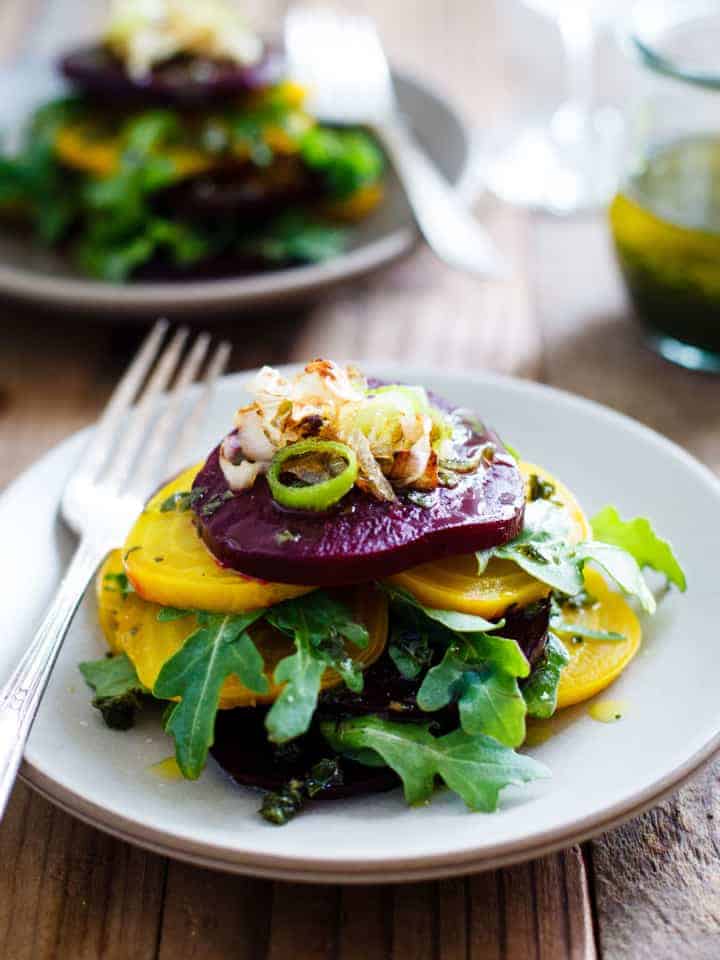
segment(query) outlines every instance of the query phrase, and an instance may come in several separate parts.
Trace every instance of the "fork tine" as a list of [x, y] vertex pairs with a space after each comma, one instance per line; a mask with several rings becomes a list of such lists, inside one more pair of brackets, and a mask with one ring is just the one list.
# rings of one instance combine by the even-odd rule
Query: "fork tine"
[[182, 427], [169, 460], [169, 476], [178, 471], [186, 464], [185, 460], [187, 449], [201, 424], [216, 382], [225, 370], [229, 360], [232, 348], [231, 344], [227, 341], [220, 341], [208, 365], [201, 391]]
[[109, 463], [104, 479], [108, 489], [120, 490], [128, 478], [134, 462], [146, 440], [147, 433], [161, 394], [169, 384], [177, 366], [189, 332], [187, 327], [182, 327], [176, 331], [170, 342], [163, 351], [135, 407], [130, 413], [129, 422]]
[[161, 318], [154, 325], [131, 364], [113, 391], [78, 465], [77, 472], [90, 480], [94, 479], [114, 445], [116, 440], [119, 421], [129, 408], [155, 360], [169, 324], [167, 320]]
[[173, 449], [173, 442], [180, 430], [186, 398], [185, 390], [195, 379], [210, 346], [210, 335], [205, 331], [197, 337], [180, 370], [161, 416], [153, 428], [149, 443], [143, 453], [143, 457], [133, 474], [130, 486], [145, 494], [157, 479], [162, 464], [167, 472], [167, 460]]

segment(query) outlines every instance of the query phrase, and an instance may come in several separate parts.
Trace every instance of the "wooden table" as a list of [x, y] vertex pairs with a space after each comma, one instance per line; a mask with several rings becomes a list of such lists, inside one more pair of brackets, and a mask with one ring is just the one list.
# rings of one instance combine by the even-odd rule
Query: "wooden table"
[[[290, 886], [205, 871], [132, 848], [78, 822], [19, 784], [0, 833], [0, 955], [5, 960], [191, 960], [387, 960], [491, 960], [495, 958], [642, 960], [696, 960], [720, 957], [719, 766], [710, 765], [668, 802], [610, 834], [535, 862], [462, 879], [406, 886], [353, 888]], [[536, 219], [486, 203], [480, 211], [514, 261], [514, 276], [504, 284], [484, 285], [440, 266], [427, 251], [316, 306], [271, 316], [227, 319], [221, 329], [235, 341], [234, 368], [325, 354], [341, 360], [393, 359], [510, 372], [573, 390], [625, 411], [680, 442], [716, 470], [720, 470], [720, 382], [669, 367], [646, 350], [628, 318], [602, 218], [563, 222]], [[140, 338], [139, 330], [37, 315], [5, 304], [0, 327], [0, 484], [8, 481], [55, 442], [93, 420]], [[508, 97], [509, 73], [501, 53], [492, 5], [484, 0], [368, 1], [393, 54], [451, 92], [477, 124], [490, 122]], [[92, 33], [98, 5], [52, 0], [36, 24], [34, 50], [48, 54], [68, 31]], [[0, 9], [0, 31], [6, 51], [16, 50], [35, 8], [22, 0], [5, 0]], [[267, 17], [279, 5], [255, 3]]]

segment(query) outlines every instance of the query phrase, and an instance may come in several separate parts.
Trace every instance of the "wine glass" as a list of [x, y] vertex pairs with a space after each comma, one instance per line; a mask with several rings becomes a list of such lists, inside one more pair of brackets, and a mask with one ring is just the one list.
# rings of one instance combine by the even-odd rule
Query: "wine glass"
[[482, 151], [483, 171], [488, 188], [508, 202], [558, 214], [570, 214], [600, 207], [607, 203], [615, 189], [621, 158], [623, 125], [620, 111], [612, 107], [596, 108], [594, 102], [593, 63], [598, 30], [611, 25], [628, 4], [622, 0], [522, 0], [526, 6], [552, 19], [558, 27], [564, 48], [568, 94], [566, 100], [550, 114], [538, 115], [500, 128], [487, 138]]

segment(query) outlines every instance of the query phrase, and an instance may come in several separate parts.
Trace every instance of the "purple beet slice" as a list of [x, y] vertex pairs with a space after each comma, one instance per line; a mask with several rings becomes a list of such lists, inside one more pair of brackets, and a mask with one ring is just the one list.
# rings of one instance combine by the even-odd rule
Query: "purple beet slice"
[[188, 107], [201, 106], [227, 101], [277, 83], [284, 77], [286, 70], [284, 55], [277, 46], [266, 45], [261, 59], [255, 64], [243, 67], [227, 60], [222, 61], [190, 56], [179, 56], [156, 66], [146, 77], [134, 78], [128, 74], [124, 65], [114, 54], [102, 45], [93, 45], [70, 52], [59, 60], [59, 70], [71, 84], [90, 96], [115, 103]]
[[219, 563], [245, 574], [272, 581], [323, 586], [350, 584], [383, 578], [422, 563], [502, 545], [520, 534], [525, 502], [523, 479], [513, 458], [508, 455], [496, 434], [478, 426], [465, 440], [464, 456], [488, 442], [496, 444], [496, 454], [487, 466], [462, 477], [455, 488], [439, 488], [432, 493], [429, 505], [419, 506], [401, 494], [396, 503], [381, 502], [355, 488], [332, 510], [322, 514], [287, 510], [275, 502], [264, 478], [259, 478], [251, 489], [229, 497], [228, 486], [219, 463], [219, 447], [214, 450], [194, 481], [194, 489], [200, 493], [193, 506], [199, 534]]

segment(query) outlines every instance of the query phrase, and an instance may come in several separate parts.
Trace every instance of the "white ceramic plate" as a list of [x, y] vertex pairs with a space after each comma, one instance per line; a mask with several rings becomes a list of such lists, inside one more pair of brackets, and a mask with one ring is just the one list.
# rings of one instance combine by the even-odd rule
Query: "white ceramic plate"
[[[0, 293], [49, 307], [77, 311], [91, 311], [96, 319], [201, 312], [207, 318], [208, 311], [242, 311], [317, 296], [322, 290], [371, 272], [409, 253], [419, 239], [408, 204], [393, 170], [388, 171], [384, 202], [370, 217], [350, 229], [347, 252], [322, 263], [217, 280], [116, 284], [94, 281], [77, 272], [64, 256], [45, 250], [4, 223], [0, 225]], [[394, 77], [399, 105], [420, 141], [443, 174], [468, 200], [472, 194], [470, 133], [453, 106], [440, 95], [413, 78], [399, 74]], [[32, 108], [61, 93], [62, 87], [46, 66], [29, 64], [0, 72], [0, 132], [9, 134], [11, 145]]]
[[[643, 809], [682, 781], [720, 745], [719, 651], [716, 634], [718, 590], [714, 558], [720, 538], [720, 482], [685, 452], [644, 427], [601, 406], [532, 383], [492, 377], [444, 374], [402, 369], [403, 381], [422, 383], [464, 406], [474, 407], [531, 461], [542, 463], [568, 483], [590, 513], [610, 501], [625, 515], [648, 514], [675, 546], [688, 574], [687, 595], [670, 594], [646, 629], [644, 648], [609, 694], [628, 702], [622, 722], [597, 724], [582, 706], [566, 711], [554, 737], [530, 751], [552, 769], [553, 779], [504, 792], [498, 814], [469, 814], [458, 799], [445, 792], [421, 809], [407, 809], [399, 792], [332, 803], [309, 811], [280, 830], [257, 817], [258, 794], [234, 785], [211, 763], [199, 782], [165, 781], [149, 768], [173, 752], [155, 717], [147, 715], [132, 732], [118, 733], [105, 728], [75, 667], [78, 661], [99, 656], [103, 649], [92, 596], [83, 604], [68, 637], [29, 742], [23, 776], [56, 803], [105, 830], [164, 853], [214, 867], [270, 877], [333, 882], [410, 880], [472, 871], [535, 856], [598, 832]], [[3, 532], [0, 573], [6, 610], [0, 654], [0, 677], [5, 677], [25, 646], [66, 564], [73, 542], [54, 516], [62, 484], [83, 442], [77, 435], [48, 454], [9, 488], [0, 501], [0, 528]], [[226, 429], [242, 397], [241, 376], [224, 380], [213, 404], [208, 427], [196, 451], [200, 458]], [[399, 373], [380, 369], [367, 372], [393, 380]]]

